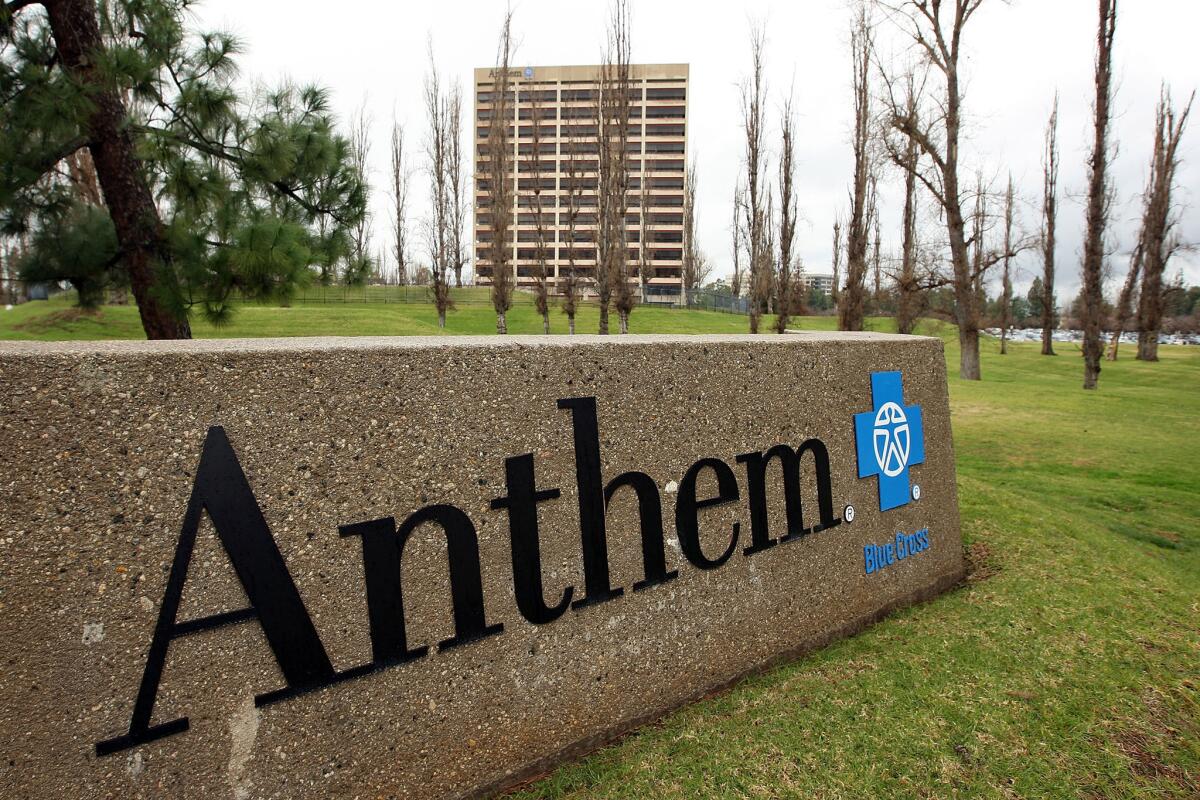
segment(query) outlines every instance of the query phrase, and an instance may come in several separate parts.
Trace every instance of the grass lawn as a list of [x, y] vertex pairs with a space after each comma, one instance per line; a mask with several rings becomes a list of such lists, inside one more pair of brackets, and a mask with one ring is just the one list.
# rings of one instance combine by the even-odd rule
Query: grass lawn
[[[973, 573], [966, 585], [932, 602], [900, 613], [856, 636], [682, 711], [518, 791], [519, 798], [778, 798], [969, 797], [1200, 798], [1200, 460], [1193, 449], [1200, 440], [1200, 348], [1162, 347], [1163, 362], [1148, 365], [1126, 358], [1104, 368], [1098, 392], [1081, 391], [1082, 367], [1075, 346], [1062, 344], [1059, 358], [1041, 358], [1035, 345], [1013, 345], [1009, 356], [998, 356], [995, 342], [984, 343], [983, 383], [960, 382], [952, 328], [929, 324], [947, 343], [962, 522]], [[243, 307], [230, 328], [196, 325], [198, 336], [236, 336], [347, 333], [436, 333], [427, 306], [299, 305], [289, 309]], [[99, 317], [73, 320], [64, 301], [26, 305], [0, 316], [0, 338], [84, 338], [141, 336], [133, 309], [105, 309]], [[744, 332], [745, 317], [641, 308], [633, 315], [633, 331]], [[489, 306], [464, 304], [450, 318], [449, 333], [491, 332], [495, 322]], [[512, 332], [540, 332], [540, 322], [526, 302], [511, 313]], [[580, 331], [595, 331], [595, 308], [581, 315]], [[832, 327], [832, 318], [809, 318], [801, 327]]]
[[[238, 307], [229, 324], [216, 327], [197, 317], [191, 321], [196, 338], [232, 338], [341, 335], [384, 335], [495, 334], [495, 314], [488, 300], [487, 289], [466, 288], [454, 291], [458, 306], [448, 314], [446, 330], [438, 330], [435, 308], [427, 303], [327, 303], [298, 301], [289, 306], [245, 304]], [[0, 339], [53, 340], [127, 339], [144, 337], [135, 306], [106, 306], [94, 312], [82, 312], [72, 306], [70, 295], [56, 295], [52, 300], [26, 303], [0, 313]], [[747, 333], [747, 317], [728, 313], [643, 306], [631, 315], [631, 333]], [[511, 334], [542, 334], [542, 321], [534, 309], [531, 295], [519, 292], [508, 315], [508, 329]], [[577, 333], [597, 333], [598, 307], [585, 303], [577, 316]], [[837, 326], [834, 317], [799, 318], [793, 327], [831, 329]], [[552, 333], [568, 333], [568, 319], [556, 307], [551, 314]], [[609, 318], [612, 331], [617, 331], [616, 312]], [[872, 320], [883, 330], [891, 321]], [[773, 323], [773, 317], [765, 317], [764, 327]]]

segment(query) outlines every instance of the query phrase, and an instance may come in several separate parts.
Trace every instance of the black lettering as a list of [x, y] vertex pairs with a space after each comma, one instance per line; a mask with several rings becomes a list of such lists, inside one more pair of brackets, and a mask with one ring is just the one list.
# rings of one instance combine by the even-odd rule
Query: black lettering
[[540, 625], [555, 621], [566, 611], [574, 590], [571, 586], [566, 587], [558, 603], [552, 607], [547, 606], [544, 599], [537, 511], [537, 503], [560, 497], [559, 488], [536, 491], [533, 454], [526, 454], [505, 459], [507, 496], [492, 500], [491, 509], [508, 509], [515, 596], [520, 613], [530, 622]]
[[666, 567], [660, 495], [656, 484], [652, 478], [644, 473], [633, 471], [621, 474], [606, 485], [604, 495], [606, 509], [616, 491], [625, 486], [632, 488], [637, 496], [645, 579], [634, 584], [633, 591], [638, 591], [669, 581], [679, 576], [677, 571], [667, 571]]
[[[834, 517], [832, 495], [829, 455], [823, 443], [816, 439], [809, 439], [796, 449], [784, 444], [774, 446], [764, 453], [753, 452], [737, 456], [737, 461], [745, 465], [748, 485], [748, 502], [751, 514], [751, 534], [752, 544], [743, 551], [745, 555], [751, 555], [774, 546], [777, 542], [769, 536], [765, 477], [766, 469], [772, 459], [779, 459], [783, 479], [787, 532], [780, 542], [792, 541], [804, 535], [835, 527], [842, 521]], [[801, 463], [805, 451], [812, 452], [815, 465], [820, 523], [810, 529], [804, 527], [801, 482]]]
[[[730, 544], [721, 556], [714, 560], [708, 559], [702, 551], [699, 536], [698, 512], [702, 509], [726, 504], [739, 499], [739, 491], [734, 473], [723, 461], [713, 458], [706, 458], [694, 463], [685, 474], [680, 484], [676, 510], [676, 527], [682, 551], [691, 563], [702, 569], [709, 570], [720, 567], [730, 558], [737, 545], [740, 523], [733, 523]], [[696, 484], [698, 476], [705, 469], [711, 469], [717, 477], [718, 492], [715, 497], [696, 500]]]
[[610, 586], [604, 497], [602, 483], [599, 435], [596, 397], [558, 399], [557, 408], [570, 410], [572, 415], [576, 473], [585, 582], [585, 597], [574, 602], [572, 607], [577, 609], [612, 600], [622, 595], [623, 589]]
[[434, 505], [423, 508], [406, 518], [394, 535], [387, 529], [395, 524], [391, 518], [341, 528], [342, 536], [359, 535], [363, 537], [363, 555], [374, 658], [380, 665], [418, 659], [427, 653], [427, 647], [409, 649], [406, 640], [402, 590], [402, 559], [405, 546], [413, 533], [421, 525], [430, 521], [441, 527], [446, 536], [452, 606], [456, 635], [439, 642], [438, 650], [445, 650], [501, 633], [503, 624], [486, 624], [477, 534], [471, 519], [461, 510], [451, 505]]
[[[257, 618], [290, 691], [330, 684], [336, 675], [223, 428], [211, 426], [206, 437], [135, 704], [128, 734], [96, 743], [97, 755], [107, 755], [188, 729], [187, 716], [154, 726], [150, 722], [170, 644], [175, 638]], [[205, 510], [250, 602], [250, 607], [178, 623], [177, 615], [202, 514]]]

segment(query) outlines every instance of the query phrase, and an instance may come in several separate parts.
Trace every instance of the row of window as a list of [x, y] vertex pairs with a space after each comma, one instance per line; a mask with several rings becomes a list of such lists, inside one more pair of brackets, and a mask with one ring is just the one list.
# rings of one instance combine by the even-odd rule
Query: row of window
[[[548, 261], [595, 261], [597, 252], [595, 248], [545, 247], [544, 258]], [[648, 251], [650, 261], [682, 261], [682, 249], [652, 249]], [[538, 248], [517, 248], [517, 261], [538, 261]], [[477, 261], [492, 262], [491, 247], [478, 247], [476, 251]], [[627, 257], [631, 263], [635, 263], [640, 259], [639, 248], [628, 248]]]
[[[517, 162], [517, 173], [541, 172], [546, 173], [575, 173], [579, 175], [598, 172], [599, 161], [576, 161], [572, 163], [569, 158], [558, 162], [554, 160], [521, 160]], [[675, 159], [657, 159], [653, 160], [627, 159], [626, 166], [630, 172], [641, 172], [644, 164], [646, 172], [685, 172], [685, 164], [683, 160]], [[489, 160], [481, 159], [477, 165], [477, 173], [486, 173], [489, 168]]]
[[[575, 230], [573, 239], [569, 230], [560, 230], [556, 238], [554, 230], [544, 232], [548, 235], [545, 246], [550, 247], [554, 241], [569, 243], [573, 241], [579, 243], [595, 243], [597, 231], [593, 230]], [[666, 231], [650, 230], [648, 241], [653, 244], [682, 244], [683, 231]], [[522, 230], [517, 232], [517, 243], [537, 243], [538, 232], [534, 230]], [[641, 239], [641, 230], [625, 230], [625, 239], [627, 243], [639, 243]], [[478, 231], [475, 239], [480, 242], [491, 243], [494, 239], [493, 231]]]
[[[564, 124], [560, 126], [550, 125], [539, 126], [538, 134], [542, 139], [563, 138], [594, 138], [600, 133], [597, 125], [578, 125]], [[633, 124], [628, 127], [627, 133], [628, 137], [682, 137], [685, 133], [685, 125], [644, 125], [644, 135], [642, 124]], [[517, 129], [510, 125], [505, 132], [506, 140], [511, 142], [514, 136], [519, 139], [526, 139], [534, 137], [534, 127], [522, 125]], [[477, 131], [477, 140], [487, 140], [492, 132], [490, 126], [478, 126]]]
[[[505, 93], [505, 97], [508, 102], [526, 103], [541, 102], [577, 102], [596, 101], [600, 95], [599, 89], [564, 88], [560, 91], [552, 89], [548, 90], [522, 90], [518, 92], [510, 91]], [[641, 89], [635, 87], [630, 90], [631, 101], [654, 100], [686, 100], [686, 89], [681, 87], [646, 88], [644, 95]], [[478, 103], [491, 103], [496, 95], [494, 91], [480, 91], [477, 96]]]
[[[516, 202], [517, 208], [534, 208], [540, 205], [543, 210], [556, 209], [568, 209], [572, 197], [566, 193], [562, 194], [547, 192], [535, 196], [531, 193], [518, 195]], [[648, 200], [648, 208], [683, 208], [683, 195], [651, 195]], [[581, 194], [573, 196], [576, 208], [590, 208], [598, 206], [598, 198], [596, 194]], [[640, 208], [642, 198], [637, 194], [629, 194], [626, 198], [626, 208]], [[483, 193], [478, 196], [477, 208], [483, 209], [487, 207], [490, 195]]]
[[[537, 108], [529, 107], [517, 109], [515, 113], [518, 120], [551, 120], [561, 118], [565, 120], [577, 119], [590, 120], [597, 119], [600, 115], [600, 111], [596, 106], [587, 107], [541, 107]], [[642, 119], [683, 118], [687, 115], [684, 106], [646, 107], [630, 106], [629, 119]], [[477, 121], [488, 121], [499, 118], [492, 109], [478, 109], [477, 114]], [[505, 119], [512, 120], [514, 116], [514, 109], [509, 109]]]
[[[574, 178], [558, 178], [519, 178], [518, 189], [533, 192], [551, 192], [575, 190], [590, 191], [598, 191], [598, 178], [588, 176]], [[645, 184], [651, 189], [665, 189], [682, 190], [684, 186], [684, 177], [649, 177]], [[475, 182], [477, 194], [490, 194], [492, 182], [489, 178], [477, 178]], [[641, 191], [643, 182], [640, 177], [629, 177], [627, 183], [628, 191]]]
[[[648, 213], [646, 221], [647, 225], [683, 225], [683, 216], [679, 213]], [[598, 224], [597, 215], [593, 213], [577, 213], [575, 219], [575, 225], [580, 227]], [[515, 224], [522, 225], [538, 225], [538, 213], [518, 213]], [[559, 223], [559, 215], [553, 212], [540, 214], [542, 226], [557, 227]], [[481, 227], [490, 227], [492, 218], [490, 213], [478, 213], [476, 219], [477, 225]], [[561, 214], [561, 226], [569, 226], [568, 212], [564, 210]], [[632, 224], [641, 224], [639, 220]]]
[[[560, 154], [567, 156], [574, 154], [579, 155], [599, 155], [599, 143], [594, 141], [540, 142], [536, 149], [538, 154], [552, 156]], [[644, 151], [648, 155], [681, 155], [685, 153], [685, 143], [681, 141], [647, 141], [629, 143], [626, 151], [632, 154], [639, 154]], [[490, 158], [489, 148], [486, 143], [477, 144], [476, 151], [479, 165], [486, 164]], [[535, 154], [534, 143], [519, 143], [518, 148], [518, 155], [527, 156]]]

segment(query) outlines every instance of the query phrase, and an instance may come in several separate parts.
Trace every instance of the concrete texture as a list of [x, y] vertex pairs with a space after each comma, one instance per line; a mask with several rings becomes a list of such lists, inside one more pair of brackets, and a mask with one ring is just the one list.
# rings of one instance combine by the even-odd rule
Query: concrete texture
[[[380, 338], [0, 345], [0, 654], [0, 797], [455, 797], [494, 791], [765, 666], [853, 632], [895, 607], [928, 597], [956, 583], [963, 571], [945, 371], [940, 340], [875, 334], [803, 334], [786, 336]], [[393, 515], [398, 522], [427, 504], [451, 504], [465, 511], [477, 529], [488, 623], [504, 623], [504, 633], [260, 708], [252, 698], [286, 685], [259, 626], [252, 620], [172, 641], [152, 721], [189, 717], [190, 730], [110, 755], [96, 756], [96, 742], [126, 733], [207, 429], [223, 425], [326, 651], [339, 671], [372, 661], [361, 542], [339, 536], [338, 526]], [[558, 487], [562, 496], [538, 505], [544, 594], [551, 605], [568, 585], [584, 593], [571, 417], [557, 399], [596, 396], [604, 480], [630, 469], [650, 474], [661, 491], [668, 566], [679, 578], [635, 593], [644, 568], [632, 492], [615, 495], [607, 522], [611, 582], [626, 592], [610, 602], [572, 610], [545, 626], [528, 623], [515, 606], [508, 517], [488, 504], [505, 493], [504, 458], [533, 452], [538, 489]], [[855, 520], [750, 556], [746, 474], [735, 456], [814, 437], [829, 447], [835, 514], [852, 504]], [[881, 514], [875, 479], [857, 478], [853, 414], [872, 409], [871, 372], [902, 370], [905, 402], [923, 406], [926, 461], [910, 470], [922, 499]], [[403, 556], [405, 618], [410, 643], [433, 645], [453, 634], [444, 534], [427, 524], [409, 541]], [[693, 461], [723, 459], [736, 474], [743, 500], [701, 512], [701, 543], [710, 556], [724, 550], [734, 521], [742, 526], [737, 551], [720, 569], [700, 570], [682, 556], [673, 521], [679, 481]], [[244, 608], [247, 598], [208, 521], [203, 522], [185, 586], [179, 621]], [[863, 547], [927, 527], [931, 547], [875, 574], [864, 574]], [[777, 538], [785, 527], [779, 468], [772, 465], [768, 485], [771, 531]], [[805, 524], [815, 521], [816, 497], [805, 458]]]

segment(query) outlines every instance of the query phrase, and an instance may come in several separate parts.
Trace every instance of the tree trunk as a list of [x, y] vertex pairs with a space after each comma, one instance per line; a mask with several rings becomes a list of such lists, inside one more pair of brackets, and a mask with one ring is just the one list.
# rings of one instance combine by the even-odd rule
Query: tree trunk
[[1131, 262], [1130, 269], [1117, 303], [1115, 329], [1112, 333], [1106, 360], [1117, 361], [1120, 340], [1132, 315], [1132, 307], [1133, 295], [1136, 289], [1140, 274], [1143, 254], [1142, 244], [1140, 242], [1134, 252]]
[[548, 313], [543, 314], [543, 330], [544, 334], [549, 335], [550, 333], [550, 322]]
[[629, 316], [628, 312], [619, 310], [618, 312], [619, 328], [619, 334], [628, 334], [628, 329]]
[[980, 380], [981, 371], [980, 367], [979, 334], [978, 330], [960, 327], [959, 339], [961, 348], [960, 367], [960, 376], [967, 380]]
[[568, 320], [569, 334], [574, 336], [575, 332], [575, 318], [574, 314], [568, 316]]
[[438, 324], [440, 329], [445, 329], [446, 325], [446, 309], [438, 309]]
[[1109, 155], [1108, 128], [1110, 117], [1112, 62], [1112, 50], [1116, 24], [1116, 0], [1099, 0], [1100, 13], [1095, 77], [1094, 134], [1088, 192], [1087, 223], [1083, 264], [1083, 356], [1085, 364], [1083, 388], [1088, 391], [1097, 387], [1103, 348], [1100, 337], [1103, 290], [1104, 232], [1108, 221], [1107, 168]]
[[506, 312], [497, 312], [497, 335], [507, 335], [507, 329]]
[[600, 312], [598, 333], [601, 335], [608, 335], [609, 331], [609, 310], [606, 303], [601, 303], [600, 308]]
[[[112, 91], [101, 88], [91, 94], [92, 109], [87, 121], [88, 145], [127, 269], [144, 331], [148, 339], [191, 339], [190, 327], [186, 319], [179, 319], [160, 299], [159, 280], [172, 259], [162, 233], [162, 224], [151, 192], [140, 172], [132, 141], [126, 128], [127, 114], [122, 98]], [[103, 47], [95, 6], [93, 0], [48, 0], [45, 5], [60, 59], [72, 77], [85, 87], [102, 87], [102, 78], [97, 73], [97, 55]]]

